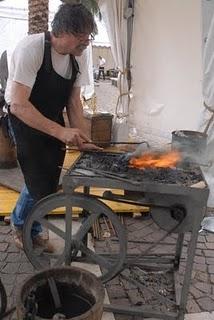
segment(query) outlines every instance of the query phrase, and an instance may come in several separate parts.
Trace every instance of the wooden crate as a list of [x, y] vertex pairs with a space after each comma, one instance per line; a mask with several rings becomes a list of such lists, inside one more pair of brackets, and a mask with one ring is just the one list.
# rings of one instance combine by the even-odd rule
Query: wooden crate
[[92, 141], [96, 141], [97, 146], [105, 147], [109, 146], [111, 141], [112, 123], [112, 121], [113, 115], [108, 113], [95, 113], [93, 114], [85, 114], [86, 125], [87, 129], [87, 134], [91, 139]]

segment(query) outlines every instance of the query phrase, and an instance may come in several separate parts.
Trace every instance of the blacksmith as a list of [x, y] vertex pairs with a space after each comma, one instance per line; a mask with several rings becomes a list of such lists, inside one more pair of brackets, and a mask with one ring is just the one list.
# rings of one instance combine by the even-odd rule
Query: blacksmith
[[[55, 15], [51, 32], [31, 35], [24, 38], [17, 46], [11, 58], [9, 77], [6, 90], [6, 101], [8, 105], [9, 120], [14, 136], [17, 149], [17, 157], [25, 180], [25, 184], [11, 217], [14, 240], [17, 247], [23, 249], [22, 234], [23, 224], [35, 203], [42, 198], [57, 191], [58, 182], [65, 155], [65, 144], [73, 145], [83, 150], [96, 148], [84, 132], [84, 123], [80, 92], [81, 86], [89, 84], [88, 66], [86, 50], [89, 44], [97, 30], [96, 24], [92, 15], [82, 4], [77, 5], [63, 4]], [[44, 240], [41, 235], [42, 229], [40, 223], [35, 223], [32, 230], [32, 239], [34, 244], [43, 246], [45, 251], [52, 252], [53, 248], [50, 242]], [[70, 127], [64, 127], [63, 110], [66, 106]]]

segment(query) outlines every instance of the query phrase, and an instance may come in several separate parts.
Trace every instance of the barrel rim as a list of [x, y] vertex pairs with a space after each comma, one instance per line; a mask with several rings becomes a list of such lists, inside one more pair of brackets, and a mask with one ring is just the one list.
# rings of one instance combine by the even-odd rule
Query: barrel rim
[[[98, 290], [97, 299], [97, 300], [93, 306], [87, 311], [81, 315], [74, 317], [70, 318], [73, 320], [81, 320], [88, 319], [86, 318], [92, 314], [92, 313], [100, 310], [103, 309], [103, 304], [105, 295], [105, 291], [101, 281], [99, 279], [95, 274], [89, 271], [79, 267], [75, 266], [65, 266], [61, 267], [56, 267], [44, 269], [43, 270], [36, 273], [32, 276], [27, 277], [23, 284], [18, 290], [16, 297], [16, 312], [24, 315], [25, 309], [22, 299], [24, 289], [31, 286], [35, 280], [39, 277], [41, 277], [41, 280], [46, 278], [48, 274], [50, 277], [50, 272], [55, 272], [53, 271], [60, 273], [66, 272], [66, 273], [74, 271], [75, 272], [81, 272], [90, 277], [96, 282], [96, 290]], [[38, 317], [38, 319], [44, 320], [48, 320], [50, 319], [42, 318]]]
[[[206, 138], [208, 137], [208, 134], [203, 132], [191, 130], [175, 130], [171, 132], [172, 136], [174, 136], [182, 138], [190, 138], [195, 136], [195, 138], [197, 133], [197, 136], [203, 138], [201, 137]], [[185, 136], [180, 136], [176, 133], [183, 133], [184, 135]]]

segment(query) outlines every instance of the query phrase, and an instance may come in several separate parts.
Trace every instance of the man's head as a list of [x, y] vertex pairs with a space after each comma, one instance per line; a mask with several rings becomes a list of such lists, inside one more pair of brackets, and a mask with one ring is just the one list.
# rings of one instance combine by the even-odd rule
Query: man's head
[[61, 5], [52, 22], [52, 34], [54, 37], [53, 44], [58, 53], [65, 54], [72, 54], [78, 56], [82, 54], [83, 50], [85, 50], [94, 36], [97, 32], [97, 27], [92, 14], [84, 6], [80, 4], [76, 5], [66, 4]]

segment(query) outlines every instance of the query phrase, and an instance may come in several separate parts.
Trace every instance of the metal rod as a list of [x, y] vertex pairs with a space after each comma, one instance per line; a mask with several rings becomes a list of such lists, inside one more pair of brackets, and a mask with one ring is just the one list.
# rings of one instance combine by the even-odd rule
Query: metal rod
[[[110, 144], [115, 144], [113, 145], [121, 144], [136, 145], [142, 144], [143, 143], [147, 143], [147, 141], [136, 142], [124, 141], [107, 141], [97, 140], [93, 140], [92, 143], [93, 143], [97, 144], [95, 143]], [[82, 143], [87, 144], [89, 143], [84, 141], [84, 142]]]
[[58, 290], [56, 284], [55, 280], [52, 277], [48, 279], [49, 286], [51, 291], [52, 297], [54, 301], [54, 303], [56, 310], [60, 310], [60, 309], [62, 306]]

